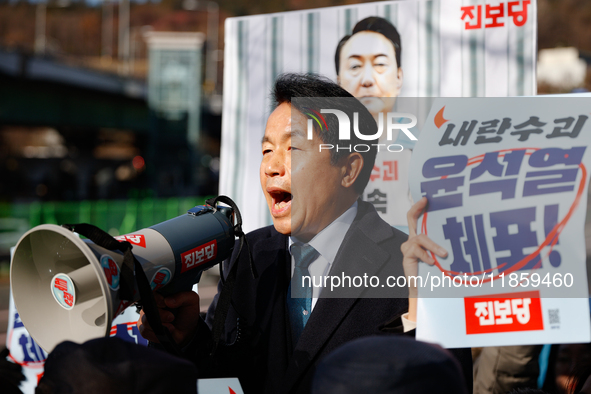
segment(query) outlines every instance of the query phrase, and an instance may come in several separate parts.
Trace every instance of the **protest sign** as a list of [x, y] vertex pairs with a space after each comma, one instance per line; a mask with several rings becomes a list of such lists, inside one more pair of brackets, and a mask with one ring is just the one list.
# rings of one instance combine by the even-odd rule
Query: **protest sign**
[[[248, 231], [270, 224], [271, 218], [260, 190], [258, 177], [261, 154], [260, 144], [272, 106], [271, 89], [277, 75], [288, 72], [318, 73], [338, 83], [356, 97], [464, 97], [485, 96], [494, 97], [532, 95], [536, 93], [535, 75], [537, 12], [536, 0], [503, 1], [497, 0], [475, 0], [469, 5], [460, 0], [390, 1], [232, 18], [226, 19], [225, 30], [223, 113], [219, 193], [231, 196], [244, 209], [244, 229]], [[385, 34], [390, 42], [400, 41], [395, 64], [399, 69], [392, 86], [380, 85], [380, 90], [360, 91], [352, 78], [347, 78], [336, 63], [337, 58], [344, 60], [355, 45], [350, 38], [342, 48], [339, 44], [352, 33], [357, 24], [369, 17], [380, 17], [393, 27], [384, 27], [384, 32], [396, 28], [397, 34]], [[372, 178], [363, 198], [372, 202], [382, 217], [392, 225], [405, 225], [405, 215], [410, 205], [407, 178], [411, 141], [403, 141], [404, 152], [378, 156]], [[377, 41], [363, 44], [364, 49], [380, 42], [380, 36], [373, 34]], [[376, 78], [373, 88], [379, 85]]]
[[424, 233], [449, 252], [446, 258], [437, 257], [435, 266], [419, 265], [423, 283], [419, 288], [417, 339], [437, 342], [447, 347], [493, 346], [523, 344], [590, 342], [590, 327], [584, 229], [591, 151], [590, 98], [529, 97], [523, 98], [436, 99], [411, 159], [411, 191], [416, 202], [424, 195], [430, 200], [427, 211], [419, 220], [419, 232]]

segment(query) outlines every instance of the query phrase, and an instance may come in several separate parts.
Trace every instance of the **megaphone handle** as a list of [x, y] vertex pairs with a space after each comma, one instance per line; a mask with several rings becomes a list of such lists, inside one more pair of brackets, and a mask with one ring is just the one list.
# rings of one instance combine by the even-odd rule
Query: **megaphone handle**
[[[234, 228], [235, 235], [240, 238], [240, 245], [235, 262], [240, 255], [244, 243], [246, 244], [247, 248], [251, 273], [254, 279], [258, 278], [258, 274], [254, 265], [251, 251], [248, 242], [244, 233], [241, 227], [242, 225], [242, 217], [239, 209], [235, 202], [229, 197], [224, 195], [219, 196], [206, 200], [206, 204], [207, 204], [215, 208], [218, 201], [226, 204], [230, 206], [236, 215], [236, 224]], [[223, 272], [223, 264], [219, 264], [220, 272], [220, 278], [223, 286], [225, 284], [225, 280]]]
[[217, 305], [212, 328], [212, 334], [214, 345], [210, 355], [212, 355], [216, 352], [225, 328], [225, 323], [228, 311], [231, 304], [233, 289], [236, 277], [237, 267], [239, 258], [245, 244], [248, 254], [251, 272], [255, 280], [258, 276], [253, 261], [252, 256], [248, 242], [242, 228], [242, 216], [235, 202], [227, 196], [222, 195], [207, 200], [205, 203], [215, 208], [218, 201], [227, 204], [233, 209], [236, 214], [236, 224], [234, 227], [234, 234], [239, 237], [240, 243], [239, 249], [233, 262], [231, 260], [230, 269], [227, 278], [224, 278], [223, 263], [220, 266], [220, 280], [222, 284], [222, 289], [220, 293]]

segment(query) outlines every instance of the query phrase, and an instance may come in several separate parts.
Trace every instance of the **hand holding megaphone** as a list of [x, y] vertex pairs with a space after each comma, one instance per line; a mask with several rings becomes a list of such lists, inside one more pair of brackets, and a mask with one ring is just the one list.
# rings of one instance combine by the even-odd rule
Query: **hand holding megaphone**
[[[115, 238], [131, 246], [136, 264], [130, 268], [129, 255], [125, 247], [114, 250], [112, 237], [98, 229], [93, 235], [82, 234], [96, 241], [84, 240], [68, 228], [48, 224], [37, 226], [23, 235], [17, 244], [11, 264], [10, 280], [15, 304], [25, 326], [35, 340], [48, 353], [60, 342], [67, 340], [81, 343], [89, 339], [108, 335], [111, 327], [111, 321], [128, 306], [140, 300], [139, 277], [145, 276], [149, 282], [148, 290], [159, 290], [167, 294], [172, 294], [189, 289], [199, 281], [202, 272], [228, 258], [233, 250], [238, 225], [234, 227], [234, 213], [241, 219], [237, 209], [216, 206], [217, 198], [206, 205], [193, 208], [186, 214], [145, 229]], [[88, 225], [74, 225], [73, 230], [83, 233], [77, 228], [86, 229]], [[148, 285], [144, 283], [143, 290], [144, 295]]]
[[[166, 297], [157, 293], [154, 294], [155, 300], [160, 313], [160, 319], [162, 323], [169, 331], [175, 343], [182, 347], [186, 345], [195, 335], [198, 325], [200, 317], [200, 302], [199, 295], [191, 290], [170, 295]], [[142, 309], [137, 325], [142, 336], [151, 342], [159, 342], [158, 338], [148, 322], [147, 316]]]

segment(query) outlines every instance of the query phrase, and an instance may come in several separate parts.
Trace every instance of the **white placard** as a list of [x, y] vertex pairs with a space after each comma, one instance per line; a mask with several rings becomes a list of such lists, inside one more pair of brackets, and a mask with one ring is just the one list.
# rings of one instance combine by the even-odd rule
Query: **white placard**
[[591, 98], [528, 97], [520, 98], [439, 99], [434, 102], [411, 161], [411, 190], [415, 201], [426, 195], [429, 201], [428, 212], [419, 219], [419, 230], [449, 251], [446, 258], [438, 258], [435, 266], [420, 264], [419, 272], [424, 282], [419, 288], [420, 303], [416, 338], [441, 344], [447, 347], [494, 346], [526, 344], [587, 342], [591, 341], [584, 231], [591, 151]]
[[199, 379], [197, 382], [197, 389], [198, 393], [209, 394], [244, 394], [240, 384], [238, 378], [220, 378], [218, 379]]

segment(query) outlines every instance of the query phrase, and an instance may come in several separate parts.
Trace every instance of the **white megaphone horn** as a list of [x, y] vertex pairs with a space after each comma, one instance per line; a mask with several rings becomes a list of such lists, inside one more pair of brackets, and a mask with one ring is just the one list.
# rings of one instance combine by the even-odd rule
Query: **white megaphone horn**
[[[45, 351], [50, 352], [56, 345], [65, 340], [82, 343], [89, 339], [106, 336], [110, 332], [112, 320], [127, 307], [141, 298], [135, 282], [128, 293], [134, 295], [125, 299], [121, 298], [123, 253], [107, 249], [87, 239], [81, 239], [77, 234], [62, 226], [44, 224], [33, 228], [23, 235], [16, 246], [11, 264], [10, 279], [14, 301], [23, 323], [33, 338]], [[234, 212], [232, 208], [215, 206], [215, 202], [211, 205], [197, 206], [183, 215], [133, 233], [115, 237], [118, 241], [127, 241], [132, 245], [134, 257], [140, 263], [153, 291], [165, 286], [162, 292], [171, 293], [189, 289], [200, 280], [201, 272], [230, 257], [235, 241]]]

